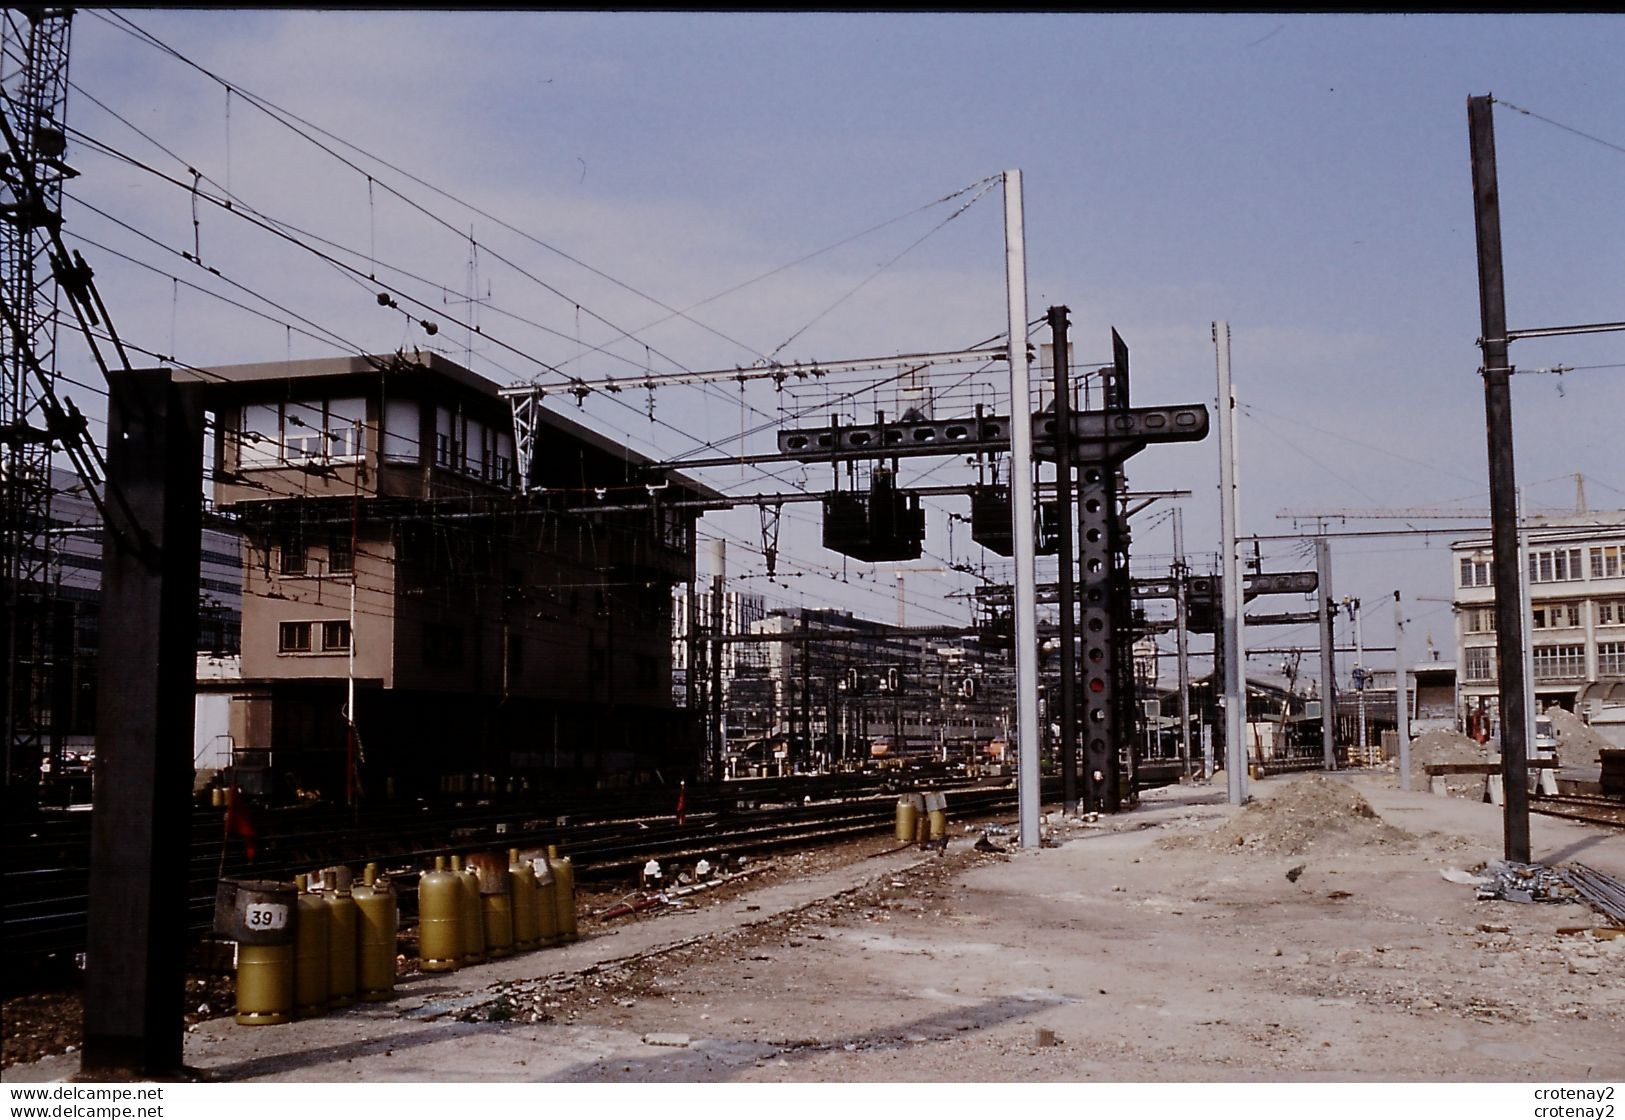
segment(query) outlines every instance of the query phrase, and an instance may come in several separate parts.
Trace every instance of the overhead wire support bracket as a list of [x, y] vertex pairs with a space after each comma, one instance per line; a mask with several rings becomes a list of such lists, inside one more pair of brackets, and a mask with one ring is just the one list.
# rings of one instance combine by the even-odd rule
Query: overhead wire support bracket
[[[744, 382], [771, 379], [781, 384], [789, 378], [819, 378], [831, 373], [859, 372], [904, 366], [917, 367], [1003, 361], [1008, 357], [1008, 346], [937, 352], [924, 352], [826, 362], [775, 363], [713, 371], [687, 371], [665, 374], [644, 374], [596, 379], [572, 378], [552, 386], [535, 383], [500, 388], [499, 395], [510, 402], [515, 424], [515, 461], [521, 480], [528, 480], [534, 445], [535, 422], [543, 399], [549, 394], [573, 394], [579, 406], [593, 391], [619, 392], [630, 387], [651, 390], [663, 387], [726, 381]], [[759, 458], [742, 456], [723, 459], [704, 465], [746, 465], [757, 462], [785, 461], [780, 457]], [[696, 466], [702, 464], [673, 462], [670, 466]]]
[[1504, 342], [1508, 342], [1530, 338], [1567, 336], [1625, 331], [1625, 322], [1607, 322], [1599, 323], [1549, 327], [1545, 327], [1506, 331]]

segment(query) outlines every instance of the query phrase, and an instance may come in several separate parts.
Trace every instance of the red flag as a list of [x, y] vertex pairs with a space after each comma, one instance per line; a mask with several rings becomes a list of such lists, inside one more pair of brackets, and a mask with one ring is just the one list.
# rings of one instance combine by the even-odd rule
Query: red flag
[[685, 822], [686, 814], [686, 781], [680, 783], [679, 797], [678, 797], [675, 815], [677, 824], [682, 826]]
[[257, 834], [253, 823], [248, 804], [234, 784], [230, 789], [225, 822], [226, 836], [237, 836], [243, 840], [246, 853], [250, 861], [256, 857], [256, 844]]

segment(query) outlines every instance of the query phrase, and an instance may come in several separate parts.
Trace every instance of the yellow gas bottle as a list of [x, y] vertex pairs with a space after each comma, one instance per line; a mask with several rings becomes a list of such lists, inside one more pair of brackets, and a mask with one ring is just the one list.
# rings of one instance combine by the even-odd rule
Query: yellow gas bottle
[[494, 851], [477, 853], [470, 857], [469, 865], [476, 875], [479, 888], [481, 912], [487, 956], [492, 960], [512, 956], [514, 939], [511, 878], [505, 853]]
[[364, 870], [362, 883], [352, 889], [357, 911], [356, 979], [359, 998], [369, 1003], [392, 998], [396, 975], [396, 957], [399, 914], [395, 892], [388, 879], [379, 877], [377, 865], [369, 862]]
[[560, 943], [557, 902], [554, 877], [550, 862], [543, 856], [530, 861], [537, 888], [536, 903], [538, 944], [543, 947], [551, 947]]
[[900, 796], [896, 805], [895, 836], [899, 843], [906, 844], [915, 841], [917, 825], [922, 810], [923, 800], [919, 794], [905, 794]]
[[290, 1022], [294, 1016], [295, 945], [291, 944], [278, 945], [239, 945], [237, 949], [235, 1021], [241, 1025], [270, 1025]]
[[462, 961], [464, 965], [483, 963], [486, 958], [482, 911], [478, 877], [472, 870], [465, 868], [462, 857], [453, 855], [450, 869], [458, 877], [461, 893], [460, 922], [463, 938]]
[[547, 849], [549, 866], [553, 874], [558, 940], [562, 942], [570, 942], [578, 939], [574, 894], [574, 882], [573, 865], [568, 857], [559, 857], [557, 845], [549, 845]]
[[234, 900], [235, 920], [232, 934], [237, 943], [236, 992], [236, 1021], [242, 1025], [268, 1025], [289, 1022], [294, 1013], [295, 933], [297, 918], [297, 890], [289, 883], [262, 881], [239, 883]]
[[329, 911], [329, 1006], [333, 1008], [348, 1007], [355, 1002], [357, 978], [358, 912], [350, 888], [339, 886], [337, 872], [330, 870], [323, 872], [323, 898]]
[[509, 849], [508, 854], [514, 945], [515, 951], [526, 952], [536, 949], [539, 943], [539, 928], [537, 910], [537, 887], [535, 877], [529, 865], [520, 861], [518, 849]]
[[327, 902], [320, 895], [310, 891], [307, 876], [301, 875], [295, 878], [298, 887], [295, 966], [295, 1012], [300, 1017], [311, 1017], [319, 1014], [326, 1009], [330, 997], [329, 976], [330, 948], [329, 944], [330, 912]]
[[464, 952], [464, 938], [462, 932], [462, 886], [459, 876], [448, 869], [446, 856], [436, 856], [434, 870], [419, 876], [418, 892], [420, 969], [427, 972], [451, 971], [461, 967]]
[[947, 796], [942, 793], [932, 793], [925, 796], [929, 840], [940, 841], [945, 839], [947, 834]]

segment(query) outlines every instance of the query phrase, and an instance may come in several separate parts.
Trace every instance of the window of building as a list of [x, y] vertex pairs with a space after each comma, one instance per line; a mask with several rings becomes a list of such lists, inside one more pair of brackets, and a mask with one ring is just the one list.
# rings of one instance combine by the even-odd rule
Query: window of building
[[423, 631], [423, 662], [426, 667], [437, 668], [452, 668], [460, 666], [463, 660], [463, 633], [459, 627], [436, 623], [425, 623]]
[[301, 535], [297, 533], [289, 533], [281, 539], [279, 550], [279, 573], [286, 575], [303, 575], [307, 570], [307, 554], [305, 544]]
[[311, 622], [281, 622], [279, 626], [279, 653], [302, 653], [311, 651], [312, 627]]
[[355, 459], [362, 455], [364, 447], [366, 404], [362, 398], [334, 399], [326, 402], [324, 430], [326, 435], [324, 453], [330, 459]]
[[1599, 642], [1597, 646], [1599, 676], [1625, 677], [1625, 642]]
[[495, 473], [493, 481], [503, 485], [511, 486], [515, 484], [515, 476], [513, 437], [506, 432], [498, 432], [496, 436], [495, 455]]
[[1579, 580], [1584, 579], [1584, 569], [1582, 565], [1584, 550], [1578, 548], [1532, 551], [1529, 556], [1529, 574], [1532, 582], [1555, 582]]
[[1533, 650], [1533, 667], [1536, 681], [1583, 679], [1585, 671], [1584, 645], [1562, 645], [1535, 646]]
[[1471, 557], [1465, 557], [1460, 560], [1460, 586], [1465, 587], [1492, 586], [1492, 574], [1490, 560]]
[[281, 419], [279, 405], [250, 404], [243, 408], [239, 430], [238, 468], [244, 469], [278, 466], [281, 456]]
[[243, 408], [237, 437], [239, 448], [238, 462], [241, 469], [275, 467], [284, 464], [359, 458], [364, 450], [366, 403], [361, 397], [248, 405]]
[[1625, 625], [1625, 600], [1609, 601], [1611, 600], [1598, 601], [1596, 605], [1597, 621], [1598, 625]]
[[321, 458], [324, 454], [323, 439], [324, 418], [321, 403], [287, 402], [283, 407], [283, 446], [286, 460], [291, 463]]
[[436, 407], [435, 452], [434, 462], [436, 466], [450, 468], [454, 466], [461, 454], [456, 434], [456, 422], [460, 419], [448, 407]]
[[1464, 651], [1463, 678], [1467, 681], [1489, 681], [1495, 679], [1495, 648], [1487, 646], [1466, 647]]
[[1482, 608], [1467, 608], [1464, 612], [1464, 619], [1465, 633], [1494, 633], [1496, 628], [1495, 619], [1495, 610], [1492, 606]]
[[388, 399], [384, 402], [383, 415], [382, 453], [384, 458], [392, 461], [417, 463], [421, 460], [420, 411], [418, 402], [413, 400]]
[[1590, 547], [1590, 576], [1594, 579], [1619, 577], [1622, 569], [1622, 559], [1625, 559], [1625, 547], [1613, 545]]
[[331, 573], [348, 573], [354, 570], [354, 558], [351, 537], [347, 531], [334, 532], [329, 539], [328, 556], [328, 568]]
[[348, 651], [350, 647], [351, 637], [349, 622], [345, 620], [333, 620], [322, 622], [322, 649], [327, 652], [337, 652]]
[[1580, 603], [1551, 603], [1532, 607], [1532, 624], [1534, 629], [1567, 628], [1580, 626]]
[[464, 439], [466, 453], [460, 469], [477, 477], [487, 477], [487, 449], [490, 432], [485, 425], [477, 421], [465, 420]]

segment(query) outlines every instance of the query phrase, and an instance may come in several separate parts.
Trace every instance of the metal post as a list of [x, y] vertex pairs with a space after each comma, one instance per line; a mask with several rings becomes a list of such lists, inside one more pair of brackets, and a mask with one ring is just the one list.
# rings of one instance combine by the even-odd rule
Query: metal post
[[203, 431], [201, 403], [195, 387], [176, 387], [167, 370], [110, 372], [107, 456], [109, 502], [104, 544], [98, 677], [97, 770], [94, 792], [81, 1073], [90, 1078], [175, 1078], [182, 1066], [183, 1014], [188, 896], [196, 639], [200, 558]]
[[1176, 590], [1176, 640], [1180, 719], [1181, 723], [1180, 743], [1183, 777], [1190, 778], [1192, 759], [1190, 732], [1190, 712], [1187, 610], [1185, 593], [1187, 573], [1183, 549], [1182, 510], [1176, 507], [1173, 512], [1174, 552], [1174, 575]]
[[1396, 710], [1401, 790], [1411, 790], [1410, 751], [1410, 729], [1408, 687], [1408, 674], [1405, 662], [1404, 627], [1405, 621], [1400, 592], [1396, 589], [1394, 593], [1394, 637], [1396, 672]]
[[1056, 428], [1056, 507], [1059, 514], [1058, 585], [1059, 608], [1061, 741], [1060, 748], [1064, 811], [1069, 815], [1077, 811], [1077, 758], [1075, 614], [1074, 581], [1074, 527], [1072, 441], [1063, 434], [1070, 432], [1070, 398], [1071, 386], [1067, 307], [1057, 306], [1047, 310], [1053, 345], [1054, 401]]
[[1040, 798], [1037, 693], [1037, 648], [1034, 501], [1030, 387], [1028, 361], [1026, 272], [1021, 171], [1009, 170], [1002, 175], [1005, 201], [1006, 269], [1008, 305], [1008, 352], [1010, 375], [1012, 533], [1015, 571], [1014, 629], [1018, 752], [1018, 796], [1020, 840], [1023, 847], [1039, 847]]
[[1468, 98], [1468, 108], [1478, 268], [1484, 382], [1496, 616], [1504, 818], [1504, 854], [1508, 860], [1528, 863], [1530, 852], [1527, 783], [1528, 734], [1523, 647], [1526, 636], [1516, 590], [1519, 585], [1516, 497], [1508, 347], [1491, 96]]
[[1220, 565], [1223, 622], [1220, 636], [1223, 645], [1225, 748], [1228, 803], [1240, 805], [1247, 799], [1246, 760], [1243, 738], [1246, 710], [1244, 667], [1241, 576], [1236, 553], [1237, 493], [1234, 427], [1235, 401], [1230, 369], [1229, 330], [1227, 322], [1214, 322], [1212, 328], [1217, 360], [1220, 475], [1221, 550]]
[[1334, 742], [1335, 716], [1335, 655], [1333, 637], [1333, 611], [1331, 605], [1331, 580], [1329, 543], [1323, 535], [1314, 539], [1318, 581], [1318, 622], [1320, 642], [1320, 679], [1323, 755], [1324, 766], [1327, 771], [1336, 769]]
[[1359, 749], [1363, 758], [1368, 758], [1366, 692], [1366, 683], [1363, 659], [1363, 615], [1360, 599], [1352, 600], [1354, 616], [1356, 656], [1355, 667], [1360, 676], [1357, 691]]
[[[800, 670], [801, 712], [802, 738], [807, 759], [812, 757], [810, 646], [805, 608], [801, 608], [799, 614], [799, 627], [802, 639], [799, 643]], [[794, 755], [792, 751], [792, 770], [793, 772]]]
[[709, 728], [710, 756], [710, 779], [713, 784], [720, 784], [724, 777], [725, 751], [723, 719], [723, 643], [721, 639], [725, 632], [724, 605], [726, 558], [726, 542], [720, 539], [713, 542], [713, 572], [710, 627], [711, 647], [710, 717]]

